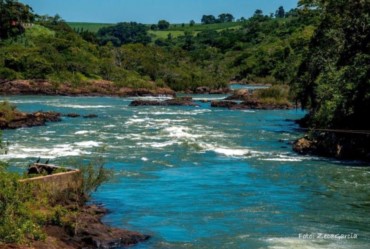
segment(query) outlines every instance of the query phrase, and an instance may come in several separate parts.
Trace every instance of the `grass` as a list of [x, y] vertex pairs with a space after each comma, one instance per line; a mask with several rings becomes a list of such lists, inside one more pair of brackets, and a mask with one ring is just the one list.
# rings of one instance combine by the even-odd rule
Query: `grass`
[[184, 35], [184, 31], [156, 31], [150, 30], [148, 33], [156, 39], [167, 39], [169, 34], [173, 35], [172, 36], [172, 38], [176, 38]]
[[100, 28], [112, 26], [115, 24], [103, 23], [95, 23], [77, 22], [68, 22], [68, 25], [72, 28], [77, 30], [80, 29], [80, 30], [82, 29], [86, 31], [94, 32], [95, 34]]
[[[227, 29], [237, 29], [242, 27], [243, 22], [232, 22], [228, 23], [204, 24], [196, 24], [192, 26], [188, 24], [172, 24], [168, 30], [164, 31], [149, 31], [153, 34], [158, 38], [166, 38], [170, 31], [173, 37], [177, 37], [183, 34], [185, 31], [197, 33], [203, 31], [208, 30], [221, 31]], [[107, 23], [98, 23], [76, 22], [68, 22], [68, 25], [74, 29], [81, 29], [85, 30], [96, 33], [100, 28], [111, 26], [115, 24]], [[149, 28], [152, 24], [148, 24]]]

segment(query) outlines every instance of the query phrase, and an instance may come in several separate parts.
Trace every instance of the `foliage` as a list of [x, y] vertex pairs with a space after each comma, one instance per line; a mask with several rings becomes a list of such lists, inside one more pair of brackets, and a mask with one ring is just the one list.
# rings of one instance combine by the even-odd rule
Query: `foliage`
[[[2, 101], [4, 102], [0, 102], [0, 120], [3, 119], [7, 121], [11, 121], [12, 120], [14, 116], [14, 112], [16, 111], [16, 107], [12, 104], [7, 101]], [[1, 143], [1, 139], [0, 141]]]
[[273, 104], [285, 104], [289, 105], [291, 103], [290, 94], [290, 89], [288, 85], [275, 85], [271, 87], [266, 89], [262, 89], [256, 90], [253, 94], [254, 97], [260, 101], [264, 103]]
[[165, 30], [169, 28], [170, 27], [170, 23], [168, 21], [164, 20], [160, 20], [160, 22], [159, 20], [157, 26], [159, 30]]
[[101, 184], [111, 179], [112, 175], [112, 171], [104, 167], [104, 160], [101, 158], [95, 158], [95, 159], [84, 163], [80, 163], [78, 164], [78, 168], [81, 172], [83, 183], [82, 188], [82, 193], [85, 198], [89, 198], [92, 192], [95, 192]]
[[129, 23], [125, 22], [123, 23], [119, 23], [116, 25], [102, 28], [98, 31], [97, 36], [99, 40], [101, 45], [105, 45], [109, 42], [116, 46], [120, 46], [124, 44], [131, 43], [138, 43], [147, 44], [151, 42], [151, 38], [147, 35], [148, 26], [134, 22]]
[[312, 8], [320, 12], [320, 23], [310, 44], [308, 53], [300, 67], [295, 86], [298, 96], [304, 107], [309, 108], [310, 112], [310, 125], [314, 127], [357, 129], [368, 129], [370, 122], [366, 117], [370, 104], [370, 83], [369, 79], [370, 71], [370, 56], [369, 52], [370, 30], [370, 1], [337, 1], [327, 0], [325, 1], [300, 1], [301, 8], [306, 11]]
[[36, 240], [43, 239], [44, 235], [39, 222], [29, 211], [27, 203], [32, 201], [31, 190], [28, 186], [22, 185], [19, 181], [19, 175], [12, 173], [8, 173], [3, 163], [1, 163], [0, 168], [0, 241], [0, 245], [3, 243], [24, 243], [31, 239]]
[[0, 40], [10, 38], [22, 34], [25, 30], [24, 26], [33, 21], [34, 15], [31, 8], [27, 5], [22, 4], [15, 0], [0, 0]]

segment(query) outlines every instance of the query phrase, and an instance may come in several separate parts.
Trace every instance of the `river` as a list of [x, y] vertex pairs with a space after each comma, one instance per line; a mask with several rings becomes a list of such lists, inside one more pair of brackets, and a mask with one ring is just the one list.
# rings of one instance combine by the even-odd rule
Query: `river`
[[[63, 121], [45, 126], [3, 132], [4, 139], [10, 142], [8, 155], [2, 155], [0, 159], [8, 160], [12, 168], [20, 171], [39, 157], [43, 160], [50, 159], [51, 163], [67, 165], [76, 160], [87, 160], [103, 156], [107, 166], [115, 171], [114, 179], [100, 187], [93, 197], [92, 202], [102, 203], [112, 212], [104, 217], [104, 222], [111, 225], [152, 235], [151, 240], [131, 248], [137, 249], [158, 248], [314, 248], [366, 248], [370, 242], [370, 169], [353, 162], [341, 162], [333, 160], [295, 154], [291, 149], [291, 142], [303, 135], [292, 120], [303, 117], [305, 113], [300, 110], [268, 111], [233, 111], [210, 108], [210, 103], [199, 103], [201, 107], [129, 107], [130, 99], [102, 97], [77, 97], [16, 96], [6, 98], [23, 111], [56, 111], [64, 113], [95, 114], [100, 116], [95, 119], [71, 118], [63, 117]], [[221, 98], [218, 96], [197, 96], [197, 100], [203, 98]]]

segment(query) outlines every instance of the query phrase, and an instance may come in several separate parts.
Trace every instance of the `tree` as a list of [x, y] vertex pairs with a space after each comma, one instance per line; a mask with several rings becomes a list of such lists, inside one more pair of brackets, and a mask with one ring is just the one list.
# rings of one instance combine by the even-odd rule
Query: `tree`
[[283, 6], [281, 6], [277, 9], [279, 10], [276, 10], [275, 15], [276, 18], [284, 18], [285, 16], [285, 11]]
[[24, 25], [33, 21], [35, 16], [34, 15], [31, 7], [27, 5], [22, 4], [15, 0], [0, 0], [0, 40], [5, 39], [16, 36], [22, 34], [25, 30]]
[[97, 35], [101, 45], [104, 45], [111, 41], [115, 46], [121, 46], [122, 44], [133, 43], [140, 43], [147, 44], [151, 42], [151, 37], [147, 33], [148, 28], [146, 25], [134, 22], [126, 23], [119, 23], [116, 25], [102, 28], [98, 31]]
[[168, 21], [164, 20], [160, 20], [157, 25], [159, 30], [166, 30], [170, 27], [170, 23]]
[[195, 25], [195, 21], [193, 20], [192, 19], [189, 23], [189, 26], [193, 27]]
[[206, 24], [211, 24], [216, 23], [216, 19], [215, 16], [211, 15], [203, 15], [201, 21], [201, 23]]
[[220, 14], [218, 17], [218, 22], [222, 23], [233, 22], [234, 20], [234, 16], [232, 14], [226, 13], [222, 13], [224, 14]]
[[365, 118], [370, 108], [370, 82], [369, 78], [370, 72], [370, 53], [369, 49], [370, 33], [370, 2], [357, 0], [348, 1], [326, 0], [324, 5], [317, 5], [317, 1], [299, 1], [304, 8], [319, 8], [321, 12], [321, 21], [310, 44], [309, 51], [299, 69], [296, 87], [302, 105], [310, 110], [310, 123], [312, 127], [359, 129], [368, 129], [370, 125], [370, 120]]
[[263, 11], [260, 9], [256, 9], [254, 13], [254, 17], [262, 17], [263, 15]]

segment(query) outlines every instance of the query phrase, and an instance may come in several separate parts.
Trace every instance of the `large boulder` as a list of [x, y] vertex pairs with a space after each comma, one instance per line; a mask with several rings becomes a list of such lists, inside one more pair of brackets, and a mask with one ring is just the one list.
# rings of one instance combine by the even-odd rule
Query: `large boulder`
[[225, 100], [247, 100], [250, 96], [250, 92], [246, 89], [238, 89], [240, 90], [235, 90], [232, 95], [226, 98]]

